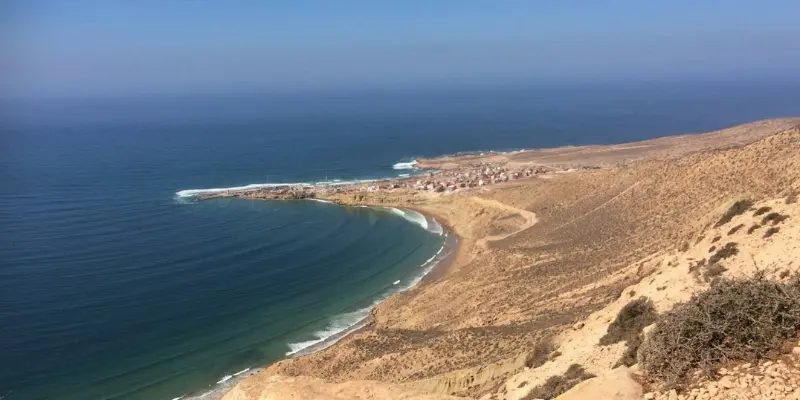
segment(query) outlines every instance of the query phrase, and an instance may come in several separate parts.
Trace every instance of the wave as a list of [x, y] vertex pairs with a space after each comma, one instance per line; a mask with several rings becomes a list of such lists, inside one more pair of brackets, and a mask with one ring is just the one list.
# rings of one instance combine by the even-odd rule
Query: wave
[[332, 345], [345, 336], [359, 329], [365, 325], [372, 309], [393, 294], [406, 291], [418, 284], [428, 274], [435, 268], [438, 262], [449, 256], [449, 252], [442, 255], [443, 250], [448, 246], [447, 234], [445, 234], [445, 240], [437, 252], [420, 266], [420, 271], [410, 279], [404, 285], [400, 285], [400, 280], [393, 282], [390, 288], [368, 306], [352, 312], [345, 313], [332, 317], [324, 329], [312, 333], [314, 339], [288, 344], [289, 350], [285, 355], [289, 356], [297, 356], [319, 350]]
[[428, 230], [428, 223], [427, 218], [423, 215], [415, 211], [411, 210], [403, 210], [395, 208], [390, 208], [391, 212], [405, 219], [410, 222], [420, 226], [424, 229]]
[[408, 177], [411, 175], [407, 173], [400, 173], [402, 174], [398, 174], [398, 177], [405, 178], [403, 177]]
[[321, 202], [319, 203], [333, 204], [333, 202], [328, 200], [319, 199], [315, 199], [311, 198], [313, 199], [307, 199], [310, 201]]
[[441, 236], [444, 232], [443, 227], [433, 218], [431, 218], [431, 222], [429, 226], [428, 230], [433, 233]]
[[226, 375], [218, 381], [217, 380], [217, 384], [221, 384], [224, 383], [229, 380], [234, 376], [231, 375]]
[[408, 162], [399, 162], [393, 165], [392, 168], [396, 170], [400, 170], [415, 169], [417, 168], [418, 162], [415, 160]]

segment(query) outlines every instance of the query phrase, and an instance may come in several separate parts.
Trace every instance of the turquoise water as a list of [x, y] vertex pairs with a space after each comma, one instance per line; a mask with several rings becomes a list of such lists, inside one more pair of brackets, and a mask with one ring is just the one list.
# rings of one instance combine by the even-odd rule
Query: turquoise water
[[445, 241], [433, 221], [387, 209], [347, 208], [316, 202], [272, 202], [224, 199], [196, 203], [185, 191], [280, 182], [369, 179], [415, 173], [402, 165], [415, 157], [459, 152], [594, 143], [614, 143], [680, 133], [706, 131], [762, 118], [795, 115], [800, 108], [797, 85], [675, 85], [671, 86], [495, 90], [416, 93], [376, 93], [262, 96], [23, 101], [5, 102], [0, 127], [0, 228], [0, 393], [8, 399], [169, 399], [208, 388], [228, 375], [274, 361], [352, 327], [379, 300], [414, 283], [434, 262]]

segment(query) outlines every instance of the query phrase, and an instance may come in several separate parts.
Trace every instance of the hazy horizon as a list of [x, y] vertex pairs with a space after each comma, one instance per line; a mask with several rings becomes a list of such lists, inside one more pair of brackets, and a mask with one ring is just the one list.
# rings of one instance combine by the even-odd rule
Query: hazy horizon
[[788, 1], [696, 2], [682, 1], [658, 4], [623, 1], [584, 4], [572, 1], [553, 4], [519, 1], [497, 3], [444, 1], [433, 3], [414, 1], [392, 4], [363, 2], [333, 3], [306, 1], [287, 4], [248, 1], [234, 4], [210, 2], [170, 3], [147, 1], [133, 3], [80, 0], [66, 3], [53, 0], [9, 1], [0, 6], [5, 41], [0, 48], [0, 91], [6, 97], [96, 97], [212, 93], [358, 90], [437, 87], [570, 84], [614, 82], [682, 81], [795, 80], [800, 65], [800, 28], [794, 19], [800, 12], [800, 3]]

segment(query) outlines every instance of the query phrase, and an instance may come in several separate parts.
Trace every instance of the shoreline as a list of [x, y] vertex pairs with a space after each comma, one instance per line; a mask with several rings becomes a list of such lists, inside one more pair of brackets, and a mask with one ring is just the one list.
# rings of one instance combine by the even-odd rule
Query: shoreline
[[[460, 249], [461, 239], [455, 232], [447, 221], [440, 216], [436, 216], [432, 213], [411, 207], [397, 207], [384, 205], [364, 204], [345, 204], [330, 200], [309, 198], [307, 199], [260, 199], [267, 201], [315, 201], [342, 207], [364, 207], [385, 209], [394, 208], [411, 210], [423, 215], [426, 219], [434, 221], [442, 227], [444, 239], [440, 252], [432, 257], [433, 265], [431, 269], [420, 276], [417, 282], [404, 289], [396, 291], [370, 306], [370, 310], [368, 315], [351, 326], [315, 344], [291, 354], [287, 353], [283, 357], [268, 363], [250, 367], [238, 373], [224, 376], [216, 383], [204, 390], [177, 397], [171, 400], [219, 400], [231, 389], [240, 382], [265, 370], [270, 366], [283, 361], [309, 355], [318, 352], [334, 345], [340, 340], [364, 330], [375, 323], [373, 313], [376, 307], [399, 293], [404, 293], [439, 280], [446, 275], [448, 269], [455, 264]], [[415, 223], [399, 215], [395, 216], [404, 219], [409, 223]], [[426, 264], [422, 264], [417, 268], [423, 268]], [[445, 255], [437, 259], [440, 253]]]
[[[538, 331], [528, 326], [542, 320], [542, 332], [573, 321], [550, 320], [548, 313], [563, 314], [580, 300], [581, 307], [570, 311], [579, 317], [615, 296], [620, 264], [611, 262], [621, 251], [597, 245], [598, 238], [629, 237], [632, 232], [610, 224], [590, 223], [601, 212], [618, 212], [619, 202], [633, 207], [643, 204], [637, 182], [626, 167], [633, 161], [649, 159], [669, 160], [698, 152], [745, 146], [799, 121], [767, 120], [698, 135], [660, 138], [630, 144], [560, 148], [478, 156], [445, 156], [419, 164], [423, 169], [438, 161], [442, 169], [423, 186], [382, 188], [374, 183], [343, 186], [305, 199], [329, 201], [342, 206], [394, 207], [413, 210], [435, 220], [458, 239], [458, 245], [442, 267], [428, 273], [407, 296], [390, 296], [372, 310], [367, 324], [340, 337], [362, 333], [357, 342], [344, 340], [322, 352], [277, 361], [243, 385], [239, 390], [256, 393], [259, 382], [276, 375], [311, 376], [334, 382], [368, 379], [389, 382], [402, 382], [426, 392], [449, 393], [459, 390], [480, 390], [478, 385], [494, 388], [493, 374], [507, 374], [518, 365], [519, 353], [539, 342]], [[672, 245], [657, 235], [642, 235], [623, 243], [625, 259], [635, 260], [643, 248]], [[447, 178], [462, 177], [473, 180], [476, 172], [494, 179], [472, 186], [466, 181], [447, 182]], [[218, 193], [211, 197], [265, 198], [261, 192]], [[653, 213], [640, 214], [649, 229], [664, 229], [662, 224], [653, 222]], [[577, 201], [588, 202], [583, 214], [576, 217], [569, 213]], [[514, 167], [535, 171], [531, 176], [513, 177]], [[491, 354], [491, 364], [474, 365], [476, 358]], [[472, 333], [470, 346], [458, 347], [459, 340]], [[388, 337], [382, 334], [383, 329], [395, 329], [399, 335]], [[643, 162], [636, 171], [655, 167], [653, 163]], [[360, 349], [369, 348], [375, 355], [361, 356]], [[278, 200], [303, 199], [279, 194]], [[529, 229], [539, 223], [534, 239]], [[388, 178], [379, 184], [390, 184], [398, 179]], [[412, 364], [421, 359], [427, 360], [425, 366]], [[423, 176], [401, 178], [410, 182]], [[420, 290], [436, 283], [435, 290]], [[607, 186], [596, 186], [596, 182], [608, 182]], [[619, 165], [626, 174], [616, 173]], [[628, 197], [638, 201], [628, 205]], [[585, 218], [579, 226], [573, 222]]]

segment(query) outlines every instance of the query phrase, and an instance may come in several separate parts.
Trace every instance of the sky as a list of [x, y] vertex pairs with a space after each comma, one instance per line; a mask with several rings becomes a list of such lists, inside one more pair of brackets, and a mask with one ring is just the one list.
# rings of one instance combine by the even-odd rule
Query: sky
[[1, 0], [0, 5], [0, 91], [13, 96], [118, 96], [126, 94], [312, 90], [321, 89], [536, 83], [572, 83], [624, 80], [738, 79], [788, 79], [800, 74], [800, 0], [613, 1], [457, 0], [350, 1], [296, 0], [291, 1], [37, 0]]

